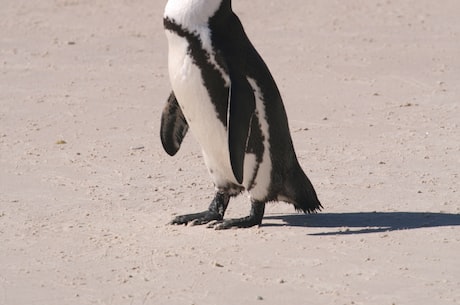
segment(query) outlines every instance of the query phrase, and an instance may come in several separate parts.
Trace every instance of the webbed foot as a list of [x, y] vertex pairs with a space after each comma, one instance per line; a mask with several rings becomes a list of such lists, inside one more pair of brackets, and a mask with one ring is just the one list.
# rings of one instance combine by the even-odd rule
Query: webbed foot
[[261, 202], [253, 202], [251, 206], [251, 210], [250, 215], [245, 217], [232, 219], [228, 219], [217, 223], [214, 227], [214, 229], [219, 230], [223, 230], [233, 228], [247, 228], [261, 225], [264, 213], [265, 207], [265, 203]]
[[188, 214], [178, 216], [173, 219], [169, 224], [178, 225], [186, 224], [197, 225], [201, 225], [206, 224], [212, 221], [222, 221], [229, 201], [230, 197], [227, 193], [223, 192], [217, 192], [214, 198], [209, 207], [206, 211], [198, 213]]
[[206, 224], [212, 221], [215, 221], [222, 220], [222, 215], [219, 214], [214, 211], [208, 210], [203, 212], [190, 214], [181, 215], [174, 218], [170, 223], [170, 224], [177, 225], [187, 224], [196, 225], [201, 225]]

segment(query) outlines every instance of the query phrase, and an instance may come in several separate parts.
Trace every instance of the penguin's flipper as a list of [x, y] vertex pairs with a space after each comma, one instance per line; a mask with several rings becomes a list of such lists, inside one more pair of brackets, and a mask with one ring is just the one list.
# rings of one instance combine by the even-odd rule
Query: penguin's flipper
[[252, 117], [255, 111], [255, 99], [254, 92], [251, 86], [245, 76], [239, 73], [232, 73], [230, 70], [230, 82], [231, 80], [228, 110], [228, 141], [231, 165], [235, 177], [239, 184], [243, 182], [244, 157], [247, 145]]
[[179, 149], [183, 139], [187, 132], [189, 127], [181, 109], [173, 92], [171, 92], [166, 104], [162, 113], [161, 120], [161, 127], [160, 132], [162, 144], [165, 151], [171, 156], [175, 155]]

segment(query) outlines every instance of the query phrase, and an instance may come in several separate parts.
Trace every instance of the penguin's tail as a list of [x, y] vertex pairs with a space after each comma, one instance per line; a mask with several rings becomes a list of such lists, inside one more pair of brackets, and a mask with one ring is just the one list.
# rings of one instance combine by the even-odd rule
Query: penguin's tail
[[315, 190], [311, 182], [302, 169], [299, 164], [292, 170], [287, 173], [287, 178], [284, 185], [284, 195], [289, 203], [292, 203], [297, 211], [302, 211], [305, 213], [314, 213], [321, 210], [322, 206], [318, 198]]

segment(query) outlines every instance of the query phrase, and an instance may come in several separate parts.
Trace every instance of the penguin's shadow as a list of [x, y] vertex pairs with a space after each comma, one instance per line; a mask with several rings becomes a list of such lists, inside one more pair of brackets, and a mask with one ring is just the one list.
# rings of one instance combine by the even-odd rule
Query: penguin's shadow
[[[322, 213], [307, 215], [301, 214], [268, 216], [264, 217], [263, 226], [286, 226], [316, 228], [337, 229], [332, 231], [328, 230], [324, 232], [312, 233], [308, 235], [316, 236], [339, 235], [374, 233], [402, 230], [424, 228], [452, 226], [460, 226], [460, 214], [435, 213], [425, 212], [362, 212], [358, 213]], [[270, 223], [270, 220], [282, 221], [284, 223]]]

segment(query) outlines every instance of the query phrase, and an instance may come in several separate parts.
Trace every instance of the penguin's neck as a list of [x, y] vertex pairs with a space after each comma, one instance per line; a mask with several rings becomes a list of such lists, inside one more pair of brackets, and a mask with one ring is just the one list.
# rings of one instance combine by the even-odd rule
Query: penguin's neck
[[203, 26], [207, 24], [209, 20], [217, 11], [223, 2], [230, 4], [230, 0], [168, 0], [166, 7], [165, 6], [164, 18], [168, 18], [173, 20], [177, 23], [183, 26], [188, 28], [192, 28], [198, 26]]

